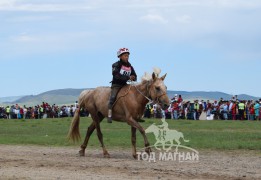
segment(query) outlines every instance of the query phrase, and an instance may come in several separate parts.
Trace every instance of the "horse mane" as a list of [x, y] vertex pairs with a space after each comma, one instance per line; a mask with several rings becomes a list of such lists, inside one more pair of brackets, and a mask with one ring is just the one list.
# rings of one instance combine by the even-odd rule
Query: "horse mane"
[[[146, 82], [151, 80], [152, 79], [152, 75], [149, 73], [145, 72], [141, 79], [142, 79], [142, 82]], [[153, 70], [153, 72], [158, 79], [161, 72], [161, 69], [157, 67], [154, 67]]]

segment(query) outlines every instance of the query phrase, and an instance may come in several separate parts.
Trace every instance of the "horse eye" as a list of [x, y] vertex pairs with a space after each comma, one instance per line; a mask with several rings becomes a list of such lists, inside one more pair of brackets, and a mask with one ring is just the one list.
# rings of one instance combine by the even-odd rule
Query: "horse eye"
[[167, 90], [167, 86], [165, 86], [166, 88]]
[[160, 87], [156, 87], [154, 88], [158, 91], [160, 91]]

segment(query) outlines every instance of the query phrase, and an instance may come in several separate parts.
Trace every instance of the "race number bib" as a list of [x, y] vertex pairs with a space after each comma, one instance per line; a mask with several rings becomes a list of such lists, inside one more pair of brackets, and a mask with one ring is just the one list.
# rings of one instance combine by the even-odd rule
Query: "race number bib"
[[122, 65], [121, 67], [120, 74], [124, 75], [125, 76], [130, 76], [131, 72], [131, 67], [127, 67]]

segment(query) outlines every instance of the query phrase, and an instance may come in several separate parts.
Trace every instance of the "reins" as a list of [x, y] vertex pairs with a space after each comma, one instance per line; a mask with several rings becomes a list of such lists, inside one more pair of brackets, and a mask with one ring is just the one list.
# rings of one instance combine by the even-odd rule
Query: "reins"
[[[149, 101], [149, 103], [151, 103], [154, 101], [147, 96], [142, 93], [137, 87], [135, 82], [134, 81], [130, 81], [129, 79], [128, 84], [129, 82], [129, 88], [124, 92], [127, 92], [123, 95], [117, 98], [113, 105], [111, 106], [113, 107], [119, 99], [126, 96], [129, 92], [132, 86], [134, 86], [139, 93]], [[154, 102], [158, 103], [159, 102], [159, 98], [167, 94], [165, 93], [161, 94], [161, 95], [156, 97], [156, 101]], [[148, 90], [148, 83], [147, 85], [147, 92]]]
[[121, 98], [127, 95], [129, 92], [132, 86], [131, 84], [128, 89], [126, 89], [128, 90], [124, 92], [127, 92], [123, 95], [117, 98], [115, 102], [113, 103], [112, 108], [113, 108], [117, 101]]
[[[132, 80], [131, 84], [132, 82], [132, 86], [134, 86], [139, 93], [146, 98], [149, 102], [150, 104], [152, 101], [152, 99], [151, 99], [142, 93], [137, 87]], [[147, 86], [147, 92], [148, 90], [148, 84]]]

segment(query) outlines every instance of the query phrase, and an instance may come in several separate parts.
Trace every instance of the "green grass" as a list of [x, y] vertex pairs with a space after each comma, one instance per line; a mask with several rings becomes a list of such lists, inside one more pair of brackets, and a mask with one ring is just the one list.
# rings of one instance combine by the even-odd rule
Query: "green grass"
[[[174, 129], [183, 133], [185, 138], [186, 139], [191, 140], [187, 143], [181, 141], [183, 145], [191, 147], [195, 149], [206, 149], [229, 150], [261, 150], [261, 122], [237, 121], [222, 121], [218, 120], [212, 121], [203, 121], [181, 120], [176, 121], [172, 120], [166, 120], [169, 124], [169, 129]], [[91, 122], [91, 118], [81, 118], [80, 129], [82, 137], [81, 141], [75, 144], [67, 141], [66, 136], [71, 122], [71, 118], [63, 118], [59, 119], [22, 120], [0, 120], [0, 144], [38, 145], [51, 146], [80, 146], [86, 133], [87, 128]], [[101, 123], [105, 146], [109, 148], [131, 148], [131, 127], [125, 123], [114, 122], [110, 125], [105, 121]], [[94, 132], [89, 142], [89, 147], [99, 148], [100, 146], [96, 133]], [[145, 119], [147, 120], [141, 124], [145, 129], [153, 123], [161, 124], [160, 119]], [[137, 132], [137, 147], [140, 148], [144, 147], [143, 139], [139, 132]], [[153, 134], [147, 134], [151, 145], [155, 143], [155, 138]]]

